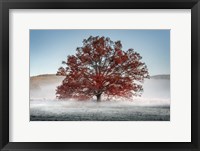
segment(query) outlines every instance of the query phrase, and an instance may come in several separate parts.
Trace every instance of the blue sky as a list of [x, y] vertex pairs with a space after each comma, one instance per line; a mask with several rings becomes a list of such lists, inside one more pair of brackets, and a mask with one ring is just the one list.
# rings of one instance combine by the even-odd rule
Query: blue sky
[[123, 50], [127, 50], [130, 48], [132, 48], [139, 53], [143, 57], [141, 61], [145, 62], [149, 70], [150, 75], [165, 74], [170, 74], [170, 30], [30, 30], [30, 76], [33, 76], [43, 74], [55, 74], [58, 68], [62, 66], [61, 62], [66, 59], [68, 55], [74, 55], [76, 48], [82, 46], [82, 41], [90, 36], [99, 36], [110, 37], [114, 41], [120, 40], [122, 42]]

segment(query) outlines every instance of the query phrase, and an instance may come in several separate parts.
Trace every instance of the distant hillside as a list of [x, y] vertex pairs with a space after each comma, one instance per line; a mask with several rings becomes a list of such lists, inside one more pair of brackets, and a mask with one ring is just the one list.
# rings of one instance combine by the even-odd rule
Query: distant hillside
[[43, 74], [41, 75], [31, 76], [31, 78], [36, 77], [44, 77], [47, 76], [45, 77], [50, 76], [55, 76], [57, 74]]
[[[30, 77], [30, 82], [31, 86], [36, 85], [46, 84], [50, 84], [51, 82], [51, 84], [55, 83], [60, 82], [64, 79], [64, 76], [57, 76], [54, 74], [42, 74], [44, 75], [39, 75]], [[150, 79], [165, 79], [169, 80], [170, 79], [170, 75], [153, 75], [155, 76], [151, 76]]]
[[63, 76], [58, 76], [55, 74], [42, 74], [44, 75], [31, 76], [30, 79], [31, 81], [40, 80], [53, 80], [52, 83], [55, 79], [59, 79], [65, 77]]
[[54, 84], [61, 83], [64, 78], [64, 76], [57, 76], [54, 74], [46, 74], [42, 75], [34, 76], [30, 77], [30, 88], [33, 89], [38, 88], [43, 85], [52, 84]]
[[156, 75], [149, 77], [152, 79], [165, 79], [169, 80], [170, 79], [170, 75], [168, 74], [164, 75]]

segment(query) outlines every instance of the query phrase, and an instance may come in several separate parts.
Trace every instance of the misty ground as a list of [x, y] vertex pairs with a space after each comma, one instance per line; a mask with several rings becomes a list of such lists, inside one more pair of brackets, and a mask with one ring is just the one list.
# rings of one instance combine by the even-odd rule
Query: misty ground
[[141, 98], [133, 98], [127, 101], [119, 99], [115, 99], [110, 101], [103, 101], [98, 103], [94, 100], [86, 101], [87, 102], [80, 101], [68, 100], [62, 101], [55, 99], [55, 89], [62, 81], [63, 77], [59, 77], [52, 75], [42, 75], [44, 76], [31, 77], [30, 84], [30, 120], [33, 121], [170, 121], [170, 80], [169, 76], [161, 75], [163, 76], [154, 76], [149, 80], [145, 80], [144, 85], [144, 92]]

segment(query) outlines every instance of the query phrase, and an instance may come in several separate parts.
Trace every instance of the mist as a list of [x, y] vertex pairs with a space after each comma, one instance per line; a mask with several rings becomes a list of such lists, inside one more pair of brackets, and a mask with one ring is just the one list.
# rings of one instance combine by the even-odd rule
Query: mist
[[141, 97], [133, 97], [129, 99], [112, 99], [108, 101], [104, 98], [102, 98], [102, 102], [98, 103], [96, 102], [96, 98], [86, 101], [64, 100], [60, 100], [56, 99], [55, 91], [57, 86], [61, 84], [64, 77], [60, 76], [51, 75], [41, 76], [33, 77], [30, 81], [30, 120], [33, 121], [71, 121], [151, 121], [156, 120], [163, 121], [170, 121], [170, 78], [155, 77], [145, 80], [143, 86], [144, 91]]

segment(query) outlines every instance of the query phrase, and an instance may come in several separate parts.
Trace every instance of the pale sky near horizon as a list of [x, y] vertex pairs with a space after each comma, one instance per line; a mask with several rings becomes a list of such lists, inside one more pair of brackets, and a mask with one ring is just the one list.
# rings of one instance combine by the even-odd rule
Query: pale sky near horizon
[[34, 76], [42, 74], [56, 74], [59, 67], [63, 66], [61, 61], [66, 60], [68, 55], [72, 55], [76, 53], [76, 48], [82, 46], [82, 41], [90, 36], [99, 36], [110, 37], [111, 40], [114, 41], [120, 40], [122, 42], [123, 50], [127, 50], [130, 48], [132, 48], [142, 56], [142, 62], [145, 62], [149, 70], [150, 76], [154, 75], [163, 74], [170, 74], [170, 30], [112, 30], [107, 30], [31, 30], [30, 33], [30, 76]]

